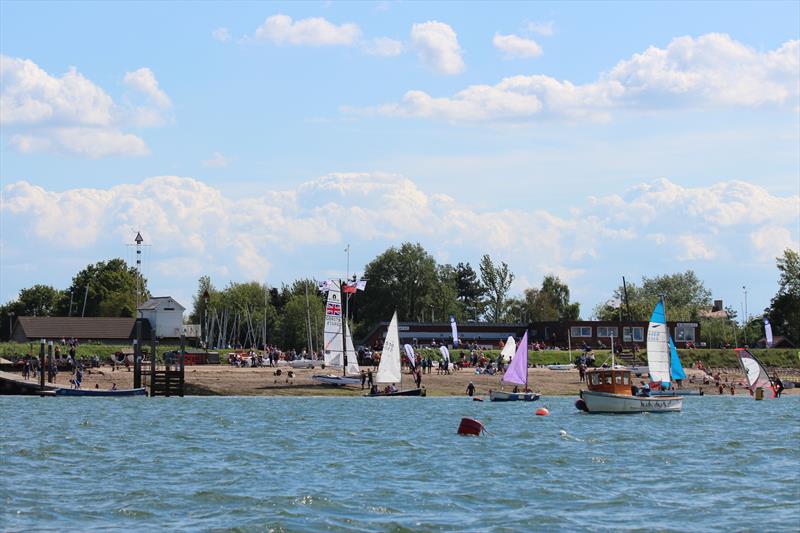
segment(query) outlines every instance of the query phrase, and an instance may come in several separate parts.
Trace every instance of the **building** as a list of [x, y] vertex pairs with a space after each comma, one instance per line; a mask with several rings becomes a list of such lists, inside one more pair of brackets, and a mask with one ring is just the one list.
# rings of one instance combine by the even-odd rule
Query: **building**
[[[39, 341], [40, 339], [55, 340], [75, 338], [81, 342], [93, 341], [109, 344], [130, 344], [136, 337], [136, 318], [96, 317], [17, 317], [12, 333], [12, 341], [23, 343]], [[145, 319], [142, 323], [142, 340], [150, 340], [150, 325]]]
[[164, 297], [152, 297], [138, 307], [140, 317], [146, 319], [154, 330], [157, 338], [180, 338], [183, 324], [183, 315], [185, 308], [171, 297], [166, 296]]
[[[463, 343], [475, 343], [487, 347], [497, 347], [500, 341], [505, 341], [510, 335], [519, 338], [525, 333], [526, 324], [463, 323], [458, 325], [459, 340]], [[434, 323], [398, 322], [400, 342], [416, 345], [430, 345], [434, 339], [437, 344], [452, 344], [452, 333], [450, 323]], [[361, 343], [366, 346], [371, 346], [383, 343], [389, 322], [381, 322], [371, 330]]]

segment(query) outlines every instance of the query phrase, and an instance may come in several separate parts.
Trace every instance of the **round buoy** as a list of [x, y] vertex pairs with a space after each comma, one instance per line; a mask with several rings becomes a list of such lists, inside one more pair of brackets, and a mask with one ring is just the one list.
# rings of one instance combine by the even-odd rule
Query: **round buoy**
[[563, 437], [567, 436], [567, 432], [566, 431], [562, 429], [561, 431], [560, 429], [559, 435]]
[[536, 415], [541, 416], [549, 416], [549, 412], [547, 408], [541, 407], [542, 408], [538, 408], [535, 412]]
[[461, 420], [457, 433], [460, 435], [472, 435], [479, 436], [485, 428], [481, 422], [471, 418], [464, 417]]
[[473, 401], [479, 402], [483, 402], [482, 398], [480, 397], [473, 397]]

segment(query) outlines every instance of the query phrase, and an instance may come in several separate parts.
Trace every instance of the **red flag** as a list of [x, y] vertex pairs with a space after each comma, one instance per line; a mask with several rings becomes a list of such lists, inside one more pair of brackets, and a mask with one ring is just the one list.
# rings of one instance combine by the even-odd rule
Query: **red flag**
[[355, 294], [357, 290], [355, 282], [354, 284], [347, 283], [343, 286], [342, 291], [344, 293], [348, 293]]

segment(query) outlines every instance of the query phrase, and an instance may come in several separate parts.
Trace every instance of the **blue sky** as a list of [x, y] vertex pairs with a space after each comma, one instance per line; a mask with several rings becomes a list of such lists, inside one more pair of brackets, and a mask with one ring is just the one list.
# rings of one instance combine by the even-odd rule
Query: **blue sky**
[[130, 254], [129, 243], [139, 228], [148, 243], [146, 272], [152, 292], [173, 295], [188, 306], [199, 275], [209, 273], [216, 284], [254, 279], [276, 285], [304, 276], [322, 278], [345, 269], [344, 245], [352, 245], [351, 266], [357, 271], [383, 249], [407, 240], [421, 242], [441, 261], [477, 261], [482, 252], [509, 263], [517, 276], [516, 293], [553, 271], [567, 280], [586, 318], [621, 280], [694, 269], [716, 296], [739, 308], [747, 284], [750, 312], [764, 308], [776, 289], [775, 255], [800, 241], [799, 3], [400, 3], [1, 3], [0, 48], [3, 63], [0, 108], [0, 178], [3, 190], [0, 301], [10, 301], [22, 288], [41, 282], [64, 288], [78, 269], [92, 262]]

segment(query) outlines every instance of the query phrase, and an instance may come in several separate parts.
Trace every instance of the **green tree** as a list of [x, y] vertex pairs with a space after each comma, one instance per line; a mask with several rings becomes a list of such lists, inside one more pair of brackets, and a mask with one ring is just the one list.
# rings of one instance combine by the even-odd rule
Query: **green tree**
[[711, 303], [711, 293], [690, 269], [685, 272], [659, 276], [651, 278], [643, 277], [641, 287], [633, 283], [627, 283], [627, 300], [623, 285], [614, 290], [612, 300], [595, 308], [594, 313], [599, 320], [620, 320], [620, 304], [623, 320], [643, 321], [649, 318], [659, 298], [664, 297], [667, 308], [667, 320], [697, 320], [700, 311], [709, 308]]
[[[146, 281], [135, 268], [127, 266], [123, 259], [117, 258], [106, 262], [102, 261], [86, 267], [74, 276], [71, 285], [66, 291], [62, 302], [66, 300], [65, 308], [69, 307], [69, 296], [70, 292], [75, 305], [75, 310], [71, 315], [80, 317], [83, 313], [84, 297], [86, 302], [85, 316], [135, 316], [137, 296], [140, 304], [150, 297]], [[61, 314], [68, 315], [68, 309], [61, 309]]]
[[772, 325], [774, 334], [786, 337], [794, 346], [800, 346], [800, 255], [796, 250], [786, 249], [781, 257], [777, 258], [777, 267], [779, 271], [779, 286], [777, 294], [772, 298], [770, 306], [766, 311]]
[[458, 300], [461, 304], [466, 319], [477, 320], [479, 316], [483, 313], [483, 301], [486, 290], [481, 283], [478, 275], [469, 263], [460, 263], [455, 266], [455, 282]]
[[498, 322], [501, 316], [503, 316], [505, 309], [506, 296], [514, 279], [514, 275], [505, 262], [501, 262], [499, 265], [495, 266], [488, 253], [482, 257], [480, 264], [481, 278], [488, 295], [488, 312], [490, 317], [493, 322]]
[[538, 292], [537, 297], [543, 302], [542, 306], [546, 305], [556, 310], [557, 320], [578, 320], [580, 311], [579, 303], [570, 303], [570, 293], [569, 288], [566, 283], [562, 282], [558, 276], [552, 275], [547, 275], [543, 280], [541, 288]]
[[58, 316], [60, 311], [59, 306], [64, 296], [63, 292], [49, 285], [37, 284], [31, 287], [21, 290], [16, 300], [10, 304], [11, 311], [17, 316]]

